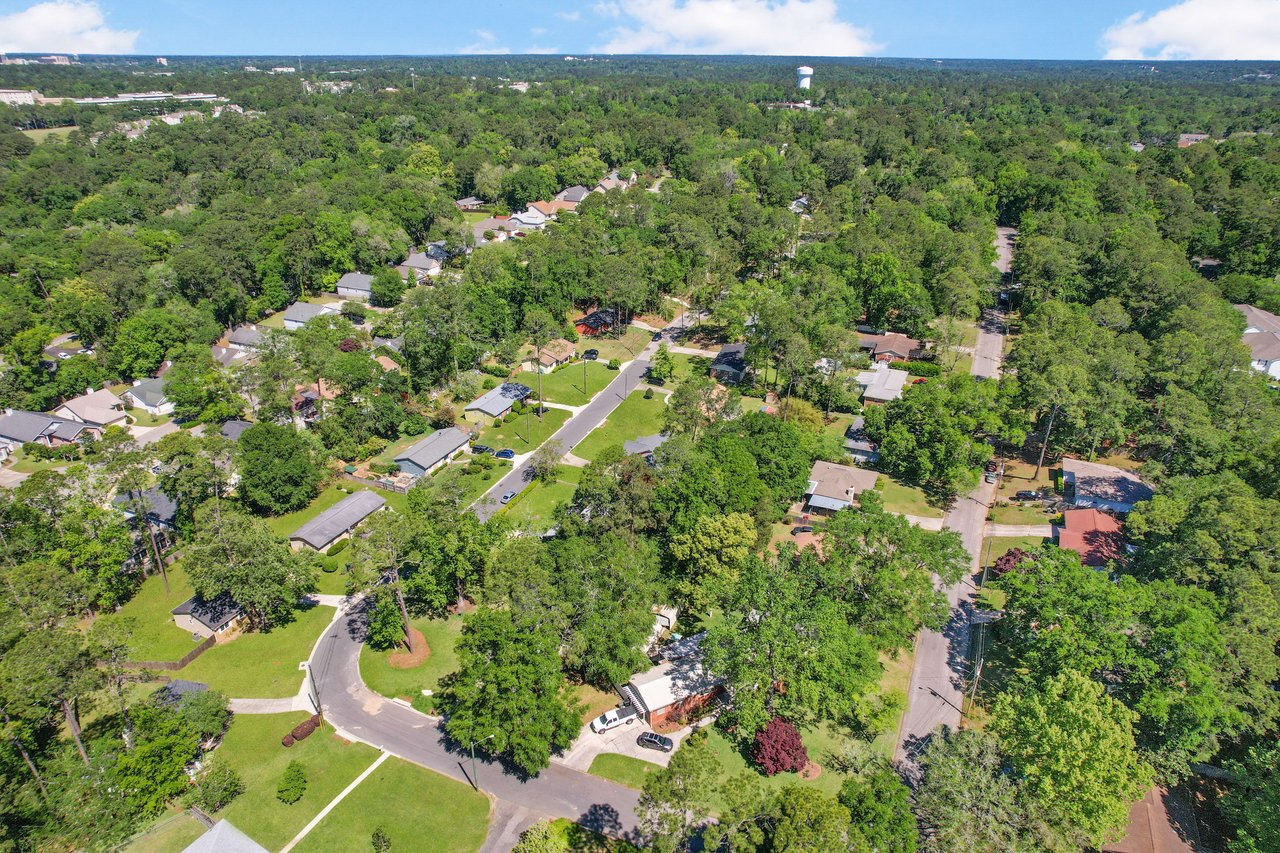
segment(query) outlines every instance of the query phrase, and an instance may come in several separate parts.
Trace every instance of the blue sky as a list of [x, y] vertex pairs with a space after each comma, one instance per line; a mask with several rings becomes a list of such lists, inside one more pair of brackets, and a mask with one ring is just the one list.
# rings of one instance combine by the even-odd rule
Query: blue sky
[[891, 3], [860, 0], [494, 0], [487, 2], [384, 0], [67, 0], [0, 0], [0, 52], [44, 51], [163, 54], [249, 54], [658, 53], [776, 54], [808, 56], [855, 55], [1011, 58], [1280, 59], [1280, 0], [900, 0]]

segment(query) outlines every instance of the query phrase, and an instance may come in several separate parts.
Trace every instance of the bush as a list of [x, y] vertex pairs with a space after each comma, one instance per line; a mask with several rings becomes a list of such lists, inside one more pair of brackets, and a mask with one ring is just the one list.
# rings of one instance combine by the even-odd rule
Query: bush
[[654, 395], [654, 390], [651, 388], [646, 388], [643, 395], [644, 399], [649, 400], [653, 399]]
[[390, 838], [383, 827], [379, 826], [374, 829], [371, 838], [371, 845], [374, 853], [388, 853], [391, 849], [391, 842]]
[[281, 739], [282, 746], [288, 748], [295, 744], [295, 740], [291, 734], [287, 734]]
[[993, 571], [996, 577], [1001, 576], [1020, 567], [1023, 563], [1033, 562], [1035, 558], [1033, 554], [1022, 549], [1014, 547], [1000, 557], [993, 563]]
[[500, 418], [494, 420], [492, 425], [496, 428], [500, 428], [503, 424], [503, 420]]
[[514, 410], [508, 412], [503, 418], [503, 423], [510, 423], [516, 419], [517, 415]]
[[312, 734], [316, 730], [316, 726], [308, 719], [294, 728], [291, 732], [295, 742], [303, 740]]
[[429, 422], [422, 415], [415, 413], [410, 413], [400, 425], [399, 429], [401, 436], [415, 436], [420, 435], [426, 432], [430, 426]]
[[808, 763], [807, 751], [799, 733], [791, 723], [779, 717], [773, 717], [763, 729], [756, 733], [753, 758], [765, 774], [771, 776], [781, 772], [800, 772]]
[[326, 552], [326, 556], [334, 556], [341, 553], [343, 551], [350, 545], [350, 539], [344, 539], [335, 543], [328, 548]]
[[244, 790], [243, 782], [238, 772], [215, 759], [196, 780], [186, 798], [187, 803], [196, 807], [207, 813], [213, 813], [222, 809]]
[[340, 567], [340, 562], [336, 560], [326, 557], [321, 559], [320, 564], [321, 571], [328, 574], [336, 573]]
[[342, 316], [349, 320], [353, 323], [358, 325], [364, 322], [368, 313], [366, 307], [361, 303], [354, 301], [349, 301], [343, 304], [341, 311]]
[[310, 720], [318, 729], [323, 725], [323, 717], [321, 713], [316, 713], [311, 716]]
[[286, 768], [276, 793], [277, 799], [286, 804], [293, 804], [300, 800], [304, 794], [307, 786], [307, 781], [303, 765], [296, 761], [291, 761]]
[[607, 369], [614, 371], [620, 370], [621, 363], [620, 359], [614, 358], [610, 359], [607, 365]]
[[510, 370], [504, 366], [498, 365], [485, 364], [480, 366], [481, 371], [491, 376], [506, 380], [510, 375]]
[[941, 373], [941, 368], [938, 364], [931, 362], [910, 361], [898, 366], [901, 368], [905, 368], [910, 375], [921, 377], [938, 377]]

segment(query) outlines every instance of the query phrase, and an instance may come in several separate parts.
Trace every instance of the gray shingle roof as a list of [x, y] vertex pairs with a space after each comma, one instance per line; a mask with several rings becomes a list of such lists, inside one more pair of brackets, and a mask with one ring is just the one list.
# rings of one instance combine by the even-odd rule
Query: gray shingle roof
[[212, 631], [217, 631], [242, 614], [243, 610], [226, 592], [208, 601], [194, 595], [170, 611], [172, 615], [189, 615]]
[[154, 407], [161, 405], [167, 401], [163, 385], [163, 380], [159, 378], [152, 378], [140, 382], [127, 389], [125, 393], [129, 394], [146, 405]]
[[531, 395], [533, 391], [529, 387], [519, 383], [508, 382], [495, 387], [481, 396], [465, 407], [466, 411], [479, 411], [489, 416], [496, 417], [503, 414], [510, 409], [515, 401], [522, 400]]
[[295, 302], [287, 307], [284, 316], [285, 321], [304, 323], [324, 313], [323, 307], [318, 305], [302, 302]]
[[237, 441], [243, 432], [254, 424], [241, 420], [232, 420], [224, 423], [220, 429], [220, 433], [223, 437], [233, 441]]
[[[153, 522], [173, 526], [176, 520], [177, 502], [157, 487], [153, 487], [145, 490], [142, 494], [147, 506], [147, 517]], [[128, 519], [134, 516], [135, 493], [127, 492], [117, 494], [111, 502], [122, 509]]]
[[356, 272], [350, 272], [343, 275], [338, 281], [336, 285], [336, 289], [349, 289], [368, 293], [371, 292], [372, 276], [367, 274]]
[[230, 335], [228, 341], [232, 344], [237, 344], [241, 346], [255, 346], [261, 342], [264, 336], [262, 332], [255, 326], [250, 324], [244, 324], [234, 329]]
[[0, 438], [23, 443], [34, 441], [43, 436], [53, 434], [56, 427], [64, 421], [45, 414], [15, 410], [10, 413], [0, 417]]
[[222, 819], [203, 835], [183, 850], [183, 853], [268, 853], [268, 851], [239, 830], [227, 820]]
[[450, 427], [431, 434], [407, 449], [394, 458], [396, 462], [410, 461], [425, 469], [429, 469], [443, 459], [448, 457], [470, 441], [469, 433], [455, 427]]
[[667, 441], [667, 436], [660, 434], [645, 436], [624, 442], [624, 452], [629, 455], [651, 453]]
[[418, 270], [427, 271], [441, 267], [441, 261], [425, 252], [416, 252], [409, 255], [404, 262], [404, 266]]
[[337, 538], [352, 529], [372, 513], [385, 505], [385, 498], [371, 491], [363, 490], [353, 494], [327, 509], [300, 527], [290, 536], [291, 540], [301, 541], [318, 550], [327, 546]]

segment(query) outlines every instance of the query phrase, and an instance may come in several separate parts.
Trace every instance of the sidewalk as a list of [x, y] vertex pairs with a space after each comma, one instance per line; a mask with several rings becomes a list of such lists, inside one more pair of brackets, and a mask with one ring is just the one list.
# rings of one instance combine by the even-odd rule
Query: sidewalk
[[1054, 534], [1053, 525], [1048, 523], [1042, 524], [1002, 524], [988, 523], [986, 531], [986, 537], [1027, 537], [1036, 536], [1052, 539]]

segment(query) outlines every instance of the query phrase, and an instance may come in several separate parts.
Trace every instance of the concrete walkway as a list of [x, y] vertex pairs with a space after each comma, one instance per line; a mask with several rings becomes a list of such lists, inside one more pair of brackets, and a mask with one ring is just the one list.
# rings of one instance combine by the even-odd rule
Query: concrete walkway
[[714, 358], [719, 354], [718, 351], [704, 349], [700, 348], [679, 346], [670, 347], [670, 352], [674, 354], [680, 354], [700, 356]]
[[506, 853], [514, 848], [521, 834], [539, 819], [538, 815], [522, 805], [505, 800], [494, 798], [491, 805], [488, 834], [478, 853]]
[[905, 514], [898, 514], [907, 519], [913, 525], [923, 529], [936, 532], [943, 529], [944, 518], [938, 517], [924, 517]]
[[288, 853], [345, 798], [373, 772], [391, 756], [386, 752], [382, 752], [375, 761], [332, 800], [296, 835], [282, 848], [281, 853]]
[[1029, 537], [1036, 536], [1046, 538], [1053, 538], [1053, 524], [1001, 524], [989, 523], [985, 534], [990, 537]]
[[235, 698], [229, 699], [229, 709], [235, 714], [243, 714], [254, 715], [287, 713], [298, 711], [312, 712], [309, 698], [305, 690], [293, 697], [269, 699]]

